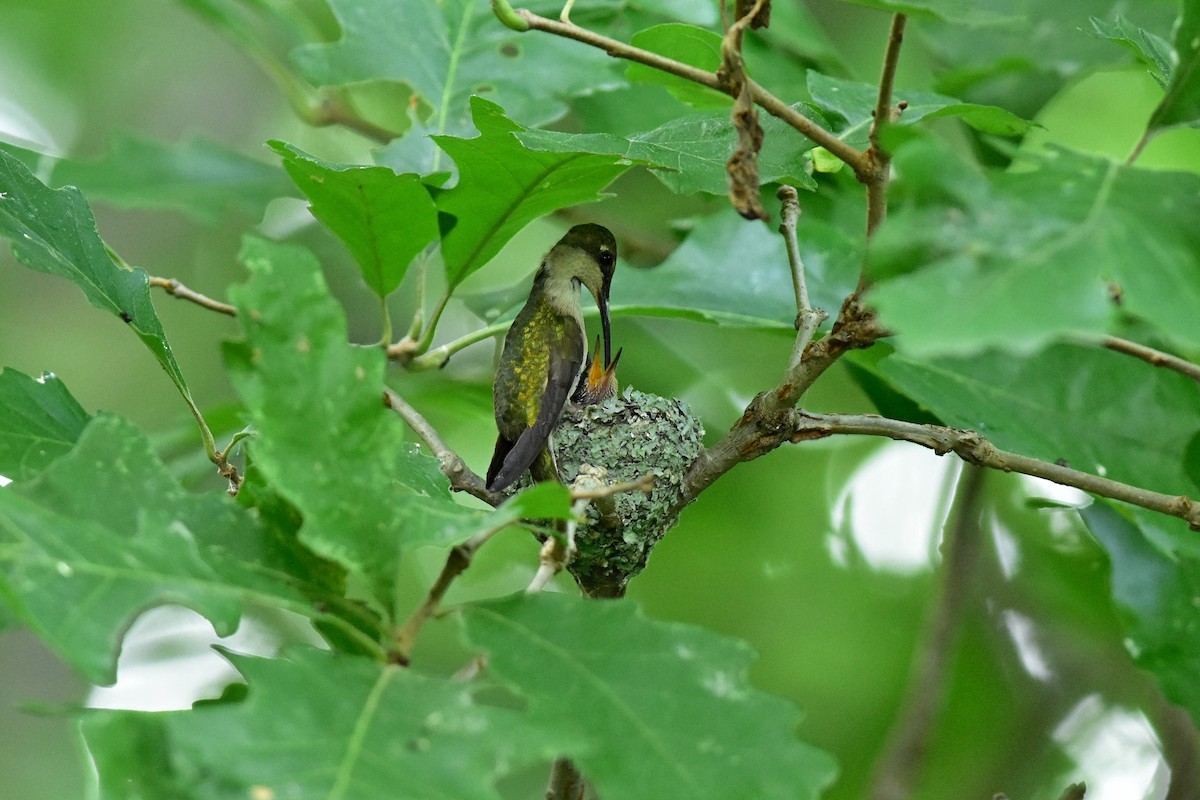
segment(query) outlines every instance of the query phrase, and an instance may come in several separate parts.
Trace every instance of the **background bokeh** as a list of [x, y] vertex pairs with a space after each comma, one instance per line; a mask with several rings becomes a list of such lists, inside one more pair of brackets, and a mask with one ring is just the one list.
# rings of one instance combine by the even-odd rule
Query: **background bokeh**
[[[897, 712], [935, 593], [938, 540], [958, 477], [958, 464], [913, 447], [842, 438], [787, 448], [732, 471], [688, 509], [629, 591], [656, 618], [694, 622], [750, 642], [761, 655], [751, 675], [757, 686], [790, 697], [807, 712], [799, 735], [837, 755], [843, 772], [828, 796], [838, 800], [862, 797], [875, 756]], [[1107, 560], [1070, 511], [1030, 507], [1030, 495], [1081, 503], [1083, 498], [1016, 476], [987, 476], [987, 530], [973, 596], [966, 610], [919, 796], [1055, 798], [1070, 781], [1087, 778], [1090, 800], [1164, 797], [1165, 768], [1154, 725], [1171, 718], [1148, 679], [1132, 667], [1122, 648], [1107, 591]], [[367, 158], [368, 145], [350, 133], [310, 130], [253, 62], [180, 3], [156, 1], [0, 0], [0, 138], [53, 155], [96, 158], [123, 132], [174, 143], [200, 135], [271, 163], [267, 139], [285, 139], [351, 160]], [[0, 633], [0, 784], [4, 797], [51, 800], [84, 796], [90, 771], [73, 729], [73, 710], [84, 704], [185, 707], [194, 692], [216, 694], [229, 673], [207, 649], [211, 628], [178, 610], [136, 625], [116, 690], [95, 694], [25, 631]], [[204, 467], [190, 418], [158, 366], [116, 320], [94, 309], [66, 282], [18, 267], [5, 249], [0, 255], [0, 365], [32, 374], [56, 372], [88, 411], [111, 410], [152, 431], [182, 474]], [[378, 337], [378, 311], [348, 256], [294, 201], [278, 201], [261, 217], [232, 207], [212, 226], [169, 211], [133, 211], [95, 204], [100, 233], [127, 261], [219, 297], [243, 276], [234, 256], [246, 231], [288, 232], [317, 252], [359, 342]], [[685, 321], [619, 317], [614, 324], [624, 384], [686, 399], [703, 417], [712, 438], [728, 428], [754, 393], [776, 382], [791, 347], [790, 336], [709, 327]], [[1138, 70], [1123, 68], [1046, 82], [1045, 95], [1024, 108], [1045, 126], [1025, 146], [1065, 143], [1094, 152], [1125, 153], [1140, 125], [1102, 124], [1105, 96], [1143, 97], [1147, 112], [1157, 100], [1155, 84]], [[471, 464], [482, 470], [493, 443], [489, 386], [493, 347], [480, 343], [436, 374], [394, 375], [394, 381]], [[680, 200], [637, 171], [615, 185], [616, 198], [572, 217], [596, 217], [640, 244], [626, 268], [649, 264], [675, 241], [671, 222], [717, 209], [719, 201]], [[237, 337], [237, 323], [159, 294], [156, 305], [194, 395], [207, 410], [233, 403], [219, 354], [222, 340]], [[888, 17], [853, 5], [811, 3], [851, 75], [870, 81], [876, 73]], [[536, 544], [513, 537], [488, 547], [449, 600], [506, 592], [522, 587], [536, 562]], [[550, 220], [530, 227], [464, 289], [481, 294], [522, 281], [565, 223]], [[873, 411], [847, 371], [839, 365], [804, 400], [814, 411]], [[452, 671], [465, 658], [451, 621], [432, 629], [415, 657]], [[914, 38], [902, 61], [900, 85], [927, 89], [938, 54]], [[285, 620], [257, 619], [233, 647], [268, 650], [292, 635]], [[1163, 137], [1147, 160], [1200, 165], [1196, 138]], [[414, 603], [442, 559], [430, 552], [407, 565]], [[455, 307], [442, 326], [445, 340], [480, 323]], [[154, 666], [196, 664], [190, 677]]]

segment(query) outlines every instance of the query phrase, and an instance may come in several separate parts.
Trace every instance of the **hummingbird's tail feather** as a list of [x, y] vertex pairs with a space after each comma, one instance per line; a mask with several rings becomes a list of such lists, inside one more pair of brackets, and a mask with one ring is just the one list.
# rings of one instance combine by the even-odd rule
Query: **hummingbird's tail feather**
[[502, 435], [498, 435], [493, 455], [487, 471], [486, 481], [486, 485], [489, 491], [499, 491], [507, 486], [501, 487], [497, 487], [493, 485], [496, 481], [497, 475], [500, 473], [506, 457], [516, 443], [507, 439]]

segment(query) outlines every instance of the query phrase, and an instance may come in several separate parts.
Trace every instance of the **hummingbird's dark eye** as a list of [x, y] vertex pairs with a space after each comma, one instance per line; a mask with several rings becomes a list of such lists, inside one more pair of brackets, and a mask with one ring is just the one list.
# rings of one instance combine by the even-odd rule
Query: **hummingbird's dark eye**
[[612, 267], [615, 261], [615, 257], [613, 253], [608, 251], [601, 251], [598, 255], [598, 262], [602, 269], [606, 270]]

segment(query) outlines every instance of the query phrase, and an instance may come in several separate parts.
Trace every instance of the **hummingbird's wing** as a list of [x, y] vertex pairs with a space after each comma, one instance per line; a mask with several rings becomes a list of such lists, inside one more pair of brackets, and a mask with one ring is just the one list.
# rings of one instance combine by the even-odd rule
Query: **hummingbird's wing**
[[[569, 352], [561, 355], [552, 350], [547, 373], [547, 382], [534, 425], [523, 432], [503, 457], [503, 465], [488, 484], [489, 491], [502, 491], [518, 479], [531, 465], [546, 446], [550, 436], [560, 417], [581, 370], [584, 355], [582, 347], [568, 348]], [[493, 457], [493, 465], [499, 456], [500, 448], [508, 442], [501, 436], [497, 443], [497, 450]]]

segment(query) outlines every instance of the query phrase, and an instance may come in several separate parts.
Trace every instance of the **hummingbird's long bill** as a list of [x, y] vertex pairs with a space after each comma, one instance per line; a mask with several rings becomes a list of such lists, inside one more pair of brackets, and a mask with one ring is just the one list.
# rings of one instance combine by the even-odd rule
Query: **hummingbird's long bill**
[[606, 368], [611, 362], [611, 333], [609, 307], [609, 303], [606, 290], [597, 299], [597, 304], [599, 309], [601, 321], [604, 352], [604, 364]]

